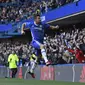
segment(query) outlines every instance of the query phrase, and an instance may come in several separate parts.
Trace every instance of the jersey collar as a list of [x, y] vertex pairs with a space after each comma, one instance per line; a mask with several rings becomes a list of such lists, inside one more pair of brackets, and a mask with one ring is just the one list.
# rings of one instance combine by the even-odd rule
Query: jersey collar
[[34, 20], [34, 25], [38, 26], [38, 23], [37, 25], [35, 21]]
[[35, 20], [34, 23], [35, 24], [33, 25], [38, 26], [42, 24], [40, 21], [40, 24], [36, 24]]

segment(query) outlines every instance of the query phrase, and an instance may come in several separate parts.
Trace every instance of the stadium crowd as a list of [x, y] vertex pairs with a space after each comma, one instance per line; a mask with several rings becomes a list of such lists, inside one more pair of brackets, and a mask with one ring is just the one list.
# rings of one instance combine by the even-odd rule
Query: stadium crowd
[[[46, 48], [45, 48], [47, 53], [48, 59], [52, 61], [54, 65], [55, 64], [59, 64], [70, 63], [77, 63], [77, 62], [81, 63], [82, 62], [82, 64], [85, 60], [84, 58], [84, 60], [80, 62], [78, 60], [75, 54], [73, 54], [67, 50], [70, 48], [70, 49], [74, 49], [75, 51], [75, 47], [77, 50], [77, 48], [81, 50], [81, 51], [84, 52], [85, 50], [84, 51], [83, 50], [82, 51], [80, 47], [80, 45], [85, 45], [84, 44], [85, 42], [85, 28], [79, 29], [75, 29], [75, 27], [74, 25], [74, 29], [71, 29], [67, 31], [63, 31], [60, 33], [56, 33], [54, 37], [46, 35], [44, 38], [44, 44]], [[14, 50], [21, 60], [22, 58], [25, 64], [25, 61], [27, 61], [31, 55], [31, 54], [33, 50], [33, 49], [30, 44], [29, 41], [25, 40], [21, 41], [23, 40], [7, 40], [3, 41], [0, 41], [0, 62], [2, 63], [7, 61], [8, 55], [12, 52], [10, 51]], [[85, 48], [84, 46], [83, 46], [84, 48], [85, 49]], [[40, 61], [39, 63], [41, 63]]]
[[59, 7], [68, 3], [70, 3], [76, 0], [0, 0], [0, 23], [4, 24], [7, 23], [11, 22], [12, 23], [17, 22], [23, 20], [25, 20], [31, 18], [34, 13], [36, 12], [40, 14], [42, 14], [49, 11]]

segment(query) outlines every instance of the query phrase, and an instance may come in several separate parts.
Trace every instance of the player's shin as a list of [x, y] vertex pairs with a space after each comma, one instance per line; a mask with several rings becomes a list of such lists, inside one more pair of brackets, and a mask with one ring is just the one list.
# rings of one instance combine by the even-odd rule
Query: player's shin
[[36, 63], [33, 61], [31, 61], [31, 67], [29, 73], [32, 77], [33, 78], [35, 78], [34, 69], [35, 71]]
[[43, 58], [46, 64], [48, 61], [45, 49], [41, 49], [41, 51]]
[[31, 73], [34, 73], [34, 70], [36, 66], [36, 63], [33, 61], [31, 61], [31, 65], [30, 70]]

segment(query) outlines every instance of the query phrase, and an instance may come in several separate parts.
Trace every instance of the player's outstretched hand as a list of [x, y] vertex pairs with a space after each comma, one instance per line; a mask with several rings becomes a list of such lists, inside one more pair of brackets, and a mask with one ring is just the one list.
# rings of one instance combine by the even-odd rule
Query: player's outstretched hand
[[25, 32], [23, 31], [21, 31], [21, 34], [25, 34]]

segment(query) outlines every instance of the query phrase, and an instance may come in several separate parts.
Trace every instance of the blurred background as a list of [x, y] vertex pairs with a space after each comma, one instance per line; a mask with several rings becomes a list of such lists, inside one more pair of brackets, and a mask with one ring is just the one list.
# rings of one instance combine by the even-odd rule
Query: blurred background
[[[31, 36], [30, 31], [26, 31], [26, 34], [22, 36], [20, 32], [22, 23], [26, 22], [30, 22], [33, 21], [33, 17], [34, 13], [37, 13], [41, 15], [41, 18], [43, 22], [46, 22], [52, 25], [59, 25], [61, 29], [52, 31], [53, 30], [45, 30], [44, 44], [46, 48], [45, 48], [47, 53], [48, 59], [54, 64], [70, 64], [81, 63], [85, 63], [85, 57], [84, 59], [85, 53], [85, 21], [84, 23], [85, 9], [84, 4], [85, 0], [0, 0], [0, 65], [6, 65], [8, 57], [9, 54], [14, 50], [19, 57], [24, 67], [26, 65], [32, 53], [33, 49], [30, 44], [31, 40]], [[38, 64], [44, 64], [44, 62], [42, 59], [41, 61], [39, 60]], [[79, 56], [76, 54], [80, 53]], [[82, 60], [80, 63], [79, 61], [82, 59]]]

